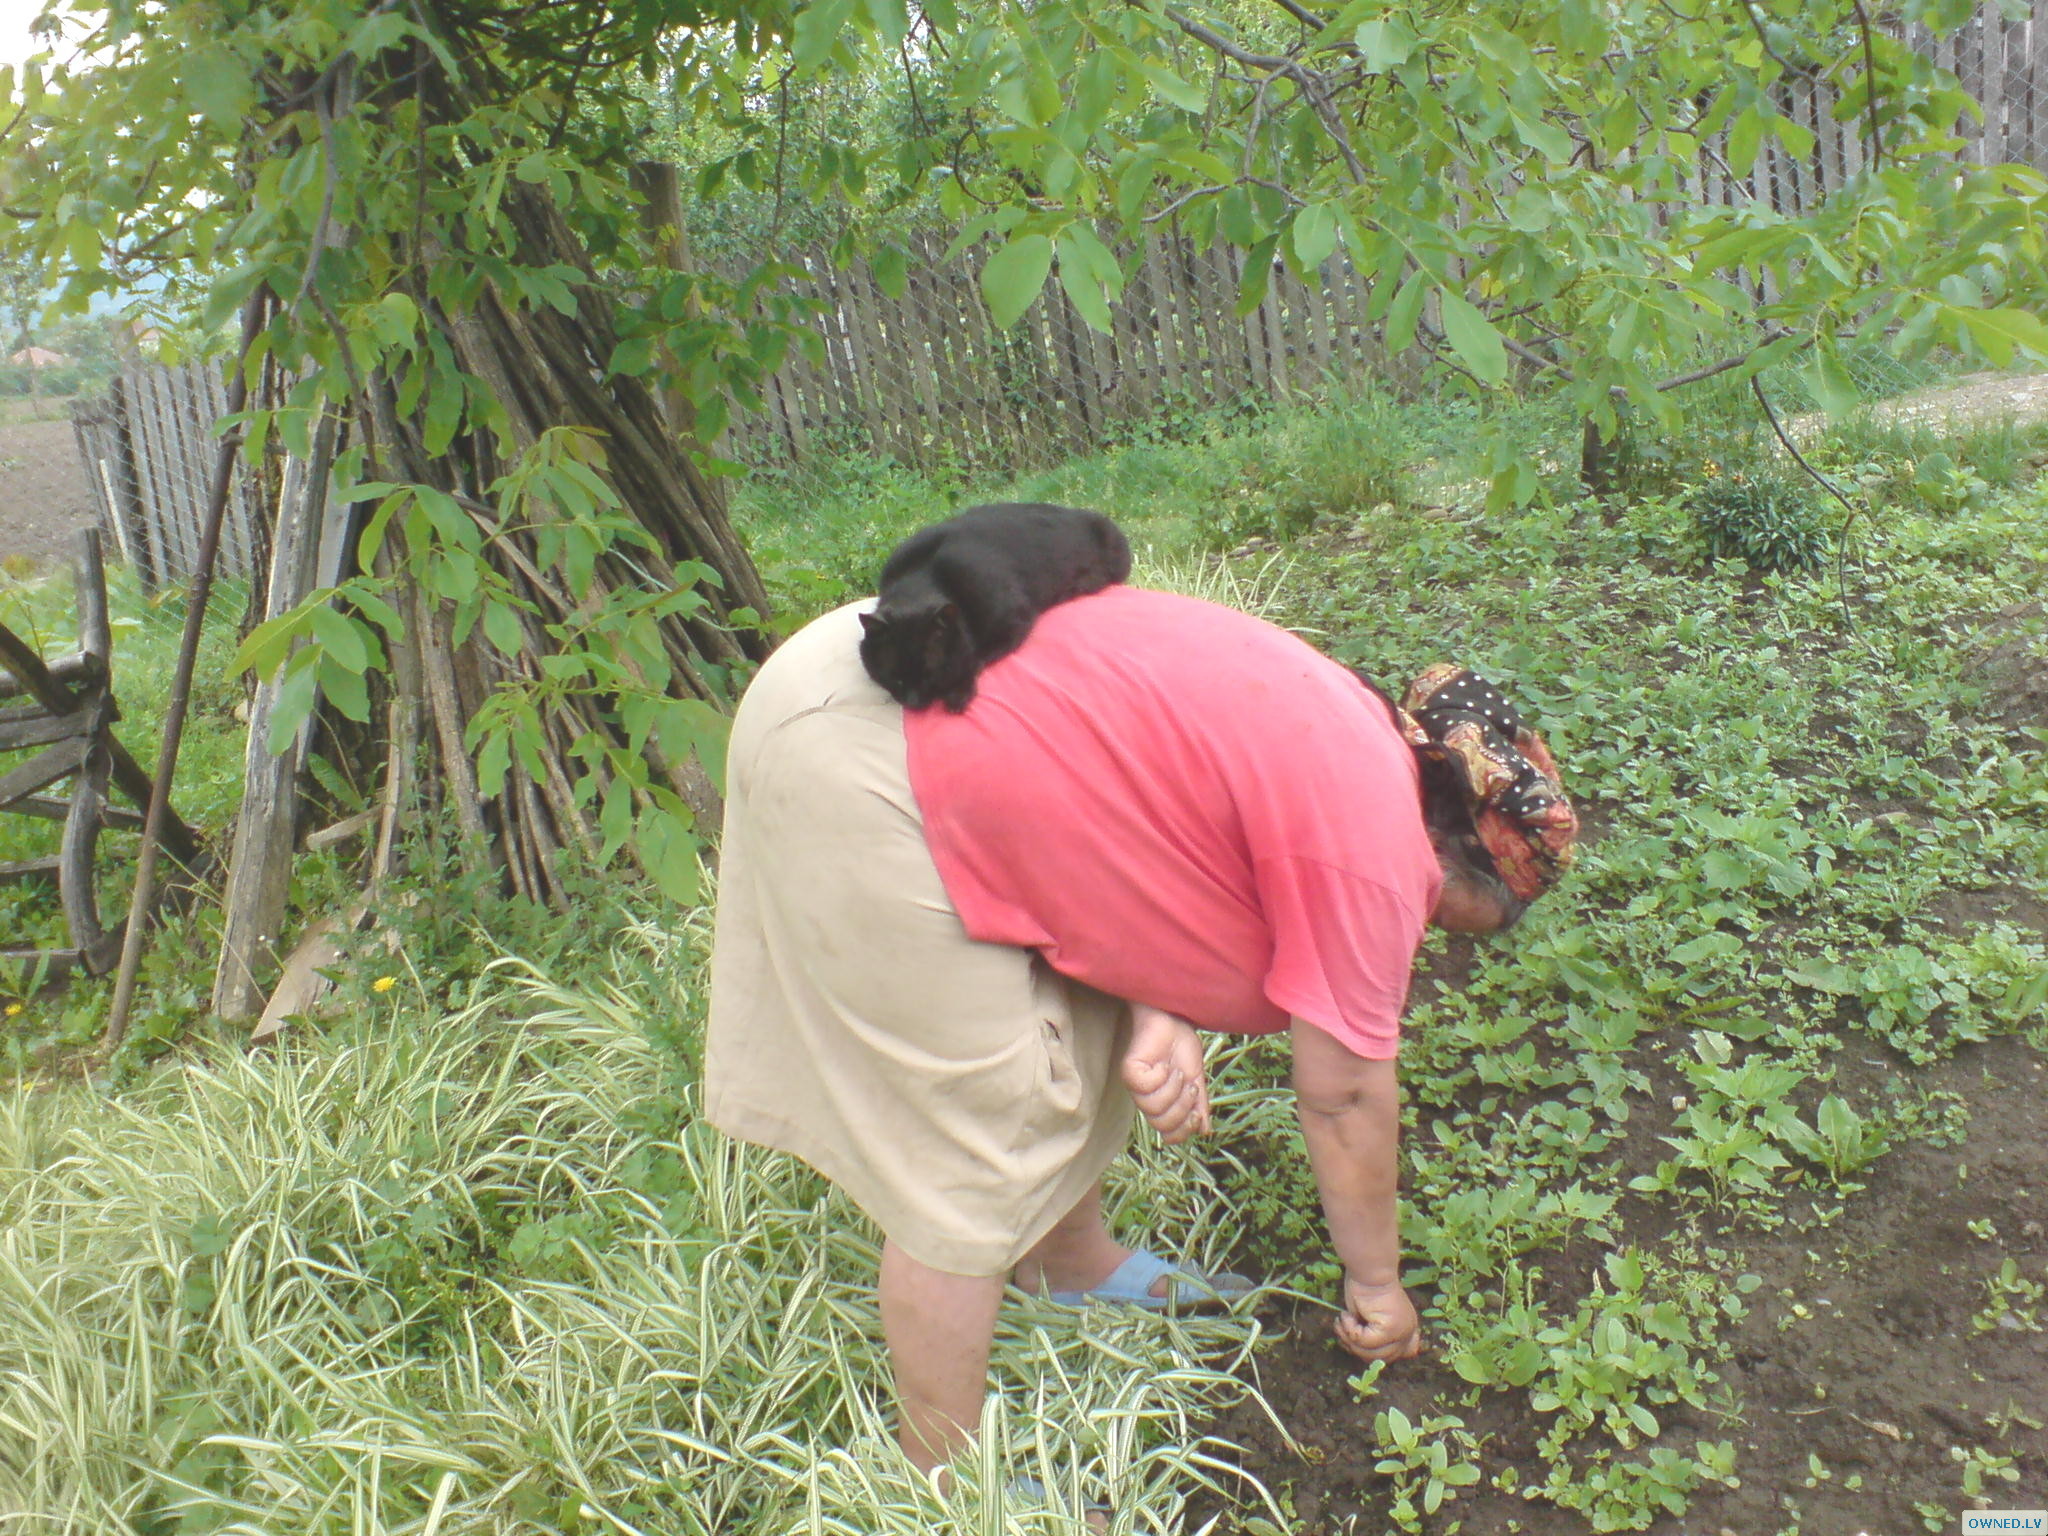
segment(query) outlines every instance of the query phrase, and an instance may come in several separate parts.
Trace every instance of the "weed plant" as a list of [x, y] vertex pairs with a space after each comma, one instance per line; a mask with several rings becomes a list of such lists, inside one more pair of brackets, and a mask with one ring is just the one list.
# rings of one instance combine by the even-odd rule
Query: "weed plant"
[[1686, 498], [1695, 530], [1709, 559], [1737, 559], [1754, 571], [1806, 571], [1821, 565], [1832, 544], [1831, 533], [1814, 492], [1775, 467], [1730, 474], [1713, 473]]
[[[1517, 1491], [1580, 1513], [1596, 1531], [1639, 1529], [1735, 1471], [1729, 1442], [1673, 1435], [1672, 1417], [1712, 1422], [1722, 1333], [1748, 1311], [1739, 1248], [1748, 1235], [1816, 1221], [1825, 1200], [1848, 1198], [1889, 1149], [1936, 1134], [1912, 1074], [1991, 1034], [2025, 1032], [2048, 1049], [2048, 954], [2037, 918], [2048, 895], [2048, 757], [2013, 748], [1966, 663], [1977, 628], [2036, 591], [2048, 541], [2041, 490], [1957, 508], [1899, 503], [1881, 509], [1865, 567], [1848, 575], [1858, 634], [1845, 637], [1834, 579], [1690, 565], [1690, 514], [1680, 501], [1539, 507], [1505, 518], [1419, 519], [1400, 543], [1346, 548], [1306, 561], [1289, 611], [1344, 659], [1393, 681], [1451, 655], [1505, 681], [1546, 732], [1593, 830], [1574, 874], [1509, 936], [1477, 947], [1460, 979], [1418, 985], [1407, 1022], [1406, 1239], [1417, 1260], [1407, 1278], [1432, 1289], [1432, 1337], [1472, 1393], [1440, 1400], [1453, 1417], [1491, 1393], [1518, 1393], [1541, 1432], [1545, 1481]], [[1229, 1189], [1268, 1266], [1324, 1264], [1297, 1136], [1278, 1099], [1228, 1121]], [[1553, 1256], [1586, 1241], [1617, 1254], [1589, 1285], [1564, 1283]], [[1285, 1064], [1264, 1045], [1248, 1049], [1242, 1070], [1278, 1086]], [[1874, 1051], [1890, 1075], [1853, 1091], [1836, 1079]], [[1450, 1459], [1487, 1463], [1446, 1428]], [[1936, 915], [1974, 901], [1976, 921]]]
[[[213, 834], [227, 825], [240, 795], [244, 728], [236, 718], [241, 692], [226, 670], [247, 588], [239, 582], [221, 582], [203, 638], [172, 804], [186, 821]], [[145, 598], [130, 571], [117, 566], [108, 571], [114, 690], [121, 712], [115, 733], [147, 771], [153, 769], [184, 619], [181, 593], [171, 591]], [[162, 934], [146, 953], [134, 1030], [139, 1042], [172, 1038], [207, 1002], [200, 986], [219, 939], [213, 911], [203, 899], [188, 910], [168, 910]], [[20, 1070], [39, 1058], [95, 1039], [104, 1025], [110, 981], [80, 978], [44, 1002], [22, 1005], [39, 991], [42, 978], [19, 964], [0, 966], [0, 1009], [19, 1008], [0, 1028], [5, 1068]], [[50, 657], [76, 649], [78, 620], [69, 572], [0, 580], [0, 620]], [[0, 882], [0, 929], [8, 948], [53, 948], [69, 942], [54, 888], [39, 882]], [[97, 891], [102, 921], [110, 925], [126, 915], [138, 839], [131, 833], [109, 829], [100, 836]], [[0, 814], [0, 862], [48, 856], [59, 847], [61, 823]]]

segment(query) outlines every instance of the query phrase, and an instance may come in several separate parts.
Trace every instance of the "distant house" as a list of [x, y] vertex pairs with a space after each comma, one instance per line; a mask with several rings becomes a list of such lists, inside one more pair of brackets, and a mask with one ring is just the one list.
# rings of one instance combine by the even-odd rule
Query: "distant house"
[[48, 349], [30, 345], [14, 353], [8, 359], [9, 363], [16, 366], [26, 366], [36, 369], [60, 367], [69, 365], [72, 359]]

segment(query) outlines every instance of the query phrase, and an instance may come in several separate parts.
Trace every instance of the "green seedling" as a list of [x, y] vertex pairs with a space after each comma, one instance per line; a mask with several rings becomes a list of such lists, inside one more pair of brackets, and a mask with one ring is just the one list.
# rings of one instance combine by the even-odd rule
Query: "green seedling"
[[1380, 1454], [1374, 1470], [1394, 1483], [1390, 1515], [1404, 1532], [1421, 1532], [1424, 1516], [1434, 1516], [1445, 1502], [1455, 1498], [1457, 1490], [1478, 1483], [1482, 1473], [1476, 1462], [1477, 1440], [1464, 1430], [1462, 1419], [1451, 1415], [1429, 1416], [1417, 1423], [1396, 1407], [1375, 1414], [1374, 1435]]
[[1961, 1468], [1961, 1493], [1966, 1500], [1980, 1503], [1985, 1499], [1987, 1478], [2008, 1485], [2019, 1483], [2021, 1476], [2015, 1457], [1997, 1455], [1979, 1447], [1950, 1447], [1950, 1460]]
[[2042, 1332], [2044, 1327], [2039, 1315], [2040, 1304], [2048, 1297], [2048, 1286], [2023, 1274], [2017, 1259], [2006, 1256], [1996, 1274], [1986, 1280], [1987, 1304], [1972, 1318], [1972, 1332], [1982, 1334], [2001, 1328], [2017, 1331]]

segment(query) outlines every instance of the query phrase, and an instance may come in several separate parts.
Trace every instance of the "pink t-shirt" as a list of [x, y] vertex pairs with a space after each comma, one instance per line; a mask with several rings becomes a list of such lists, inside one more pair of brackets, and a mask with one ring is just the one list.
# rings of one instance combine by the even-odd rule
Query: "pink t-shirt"
[[1417, 768], [1386, 707], [1343, 668], [1284, 630], [1235, 610], [1172, 594], [1120, 586], [1050, 609], [1021, 649], [987, 668], [964, 715], [937, 707], [905, 713], [910, 778], [935, 864], [971, 938], [1037, 949], [1055, 970], [1113, 995], [1173, 1011], [1204, 1027], [1243, 1033], [1273, 1033], [1297, 1015], [1369, 1059], [1394, 1057], [1412, 960], [1442, 877], [1420, 816]]

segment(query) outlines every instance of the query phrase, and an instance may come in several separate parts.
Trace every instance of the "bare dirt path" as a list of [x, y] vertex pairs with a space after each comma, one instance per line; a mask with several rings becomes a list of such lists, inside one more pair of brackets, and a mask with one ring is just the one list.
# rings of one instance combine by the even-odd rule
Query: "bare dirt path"
[[1946, 385], [1911, 392], [1873, 406], [1873, 414], [1883, 421], [1898, 423], [1924, 423], [1930, 425], [1978, 423], [2008, 416], [2019, 422], [2048, 418], [2048, 374], [2018, 374], [1987, 372], [1965, 376]]

